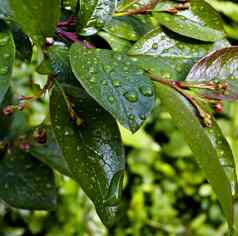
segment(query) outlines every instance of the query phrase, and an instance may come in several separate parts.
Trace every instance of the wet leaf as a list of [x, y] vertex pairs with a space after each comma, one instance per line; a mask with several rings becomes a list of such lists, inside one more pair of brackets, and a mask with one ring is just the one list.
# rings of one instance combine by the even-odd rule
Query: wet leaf
[[210, 98], [218, 99], [237, 100], [238, 98], [238, 47], [234, 46], [218, 50], [210, 54], [203, 58], [194, 65], [187, 77], [186, 80], [191, 82], [198, 83], [207, 82], [212, 81], [216, 83], [220, 82], [227, 83], [227, 88], [225, 91], [213, 90], [205, 90], [203, 89], [199, 91], [205, 96], [207, 96]]
[[93, 0], [87, 1], [89, 0], [80, 0], [80, 8], [78, 17], [79, 21], [79, 30], [80, 34], [89, 36], [94, 34], [100, 29], [108, 22], [111, 20], [113, 12], [114, 12], [116, 5], [116, 0]]
[[218, 13], [207, 3], [203, 0], [190, 0], [190, 8], [185, 10], [178, 11], [178, 14], [173, 14], [161, 12], [155, 15], [159, 23], [167, 27], [171, 30], [182, 35], [199, 40], [203, 41], [212, 42], [223, 39], [225, 35], [223, 30], [222, 21]]
[[120, 123], [133, 132], [137, 131], [138, 129], [143, 123], [153, 107], [155, 98], [154, 88], [152, 83], [135, 64], [129, 57], [121, 53], [116, 53], [109, 50], [97, 49], [90, 49], [90, 50], [82, 48], [79, 44], [75, 44], [71, 47], [70, 54], [70, 58], [73, 71], [75, 75], [85, 89], [95, 100], [115, 117]]
[[69, 50], [69, 48], [65, 46], [55, 45], [56, 46], [51, 46], [48, 50], [48, 51], [50, 66], [54, 73], [57, 77], [57, 80], [61, 83], [65, 83], [73, 85], [78, 86], [79, 84], [78, 80], [76, 79], [72, 71], [70, 63]]
[[149, 17], [147, 16], [124, 16], [120, 17], [114, 17], [103, 29], [107, 32], [112, 34], [120, 38], [125, 39], [131, 41], [135, 41], [148, 32], [153, 28], [153, 24]]
[[3, 159], [0, 160], [0, 171], [1, 175], [0, 182], [0, 198], [13, 207], [18, 208], [33, 210], [51, 210], [56, 208], [57, 201], [56, 188], [54, 182], [54, 176], [52, 170], [40, 162], [36, 160], [28, 154], [18, 152], [6, 155]]
[[185, 37], [179, 36], [170, 31], [164, 28], [158, 27], [157, 28], [148, 33], [135, 43], [129, 51], [129, 55], [135, 56], [137, 60], [137, 64], [144, 69], [151, 72], [155, 75], [160, 76], [167, 79], [180, 80], [184, 80], [186, 76], [189, 72], [193, 64], [213, 50], [222, 48], [230, 45], [228, 41], [224, 40], [218, 41], [214, 43], [206, 43], [195, 40], [189, 40]]
[[41, 45], [44, 43], [44, 38], [47, 37], [52, 36], [55, 30], [56, 23], [58, 22], [60, 14], [60, 0], [40, 0], [42, 1], [34, 0], [9, 0], [12, 14], [15, 21], [22, 27], [23, 31], [29, 35], [33, 40], [36, 44]]
[[3, 25], [3, 28], [0, 21], [0, 104], [1, 104], [10, 86], [9, 81], [12, 71], [13, 63], [14, 65], [15, 55], [15, 47], [13, 39], [11, 33], [7, 31], [4, 27]]
[[[162, 102], [172, 117], [176, 125], [184, 135], [186, 141], [189, 145], [197, 161], [204, 172], [209, 182], [213, 188], [221, 205], [227, 220], [230, 227], [233, 225], [233, 201], [232, 190], [236, 184], [236, 179], [231, 175], [235, 173], [235, 169], [233, 157], [229, 147], [215, 121], [214, 119], [212, 128], [204, 128], [201, 124], [193, 107], [183, 96], [173, 89], [159, 83], [158, 88], [159, 96]], [[226, 174], [228, 171], [229, 177]]]
[[[65, 93], [73, 104], [75, 104], [74, 109], [84, 122], [78, 128], [75, 123], [70, 117], [66, 100], [64, 94], [60, 88], [56, 86], [53, 91], [50, 101], [50, 113], [52, 126], [57, 140], [74, 179], [78, 182], [87, 195], [92, 200], [101, 219], [106, 226], [110, 227], [118, 220], [121, 213], [119, 201], [120, 203], [121, 194], [122, 182], [121, 178], [115, 178], [119, 172], [123, 172], [125, 167], [125, 161], [124, 152], [117, 124], [110, 115], [85, 93], [84, 89], [70, 86], [63, 86]], [[106, 204], [109, 197], [116, 201], [110, 201], [110, 205]]]
[[[11, 88], [9, 88], [5, 95], [3, 100], [1, 104], [0, 102], [0, 141], [5, 138], [5, 137], [9, 135], [10, 128], [12, 119], [8, 116], [6, 116], [3, 114], [3, 110], [4, 108], [12, 103], [12, 93], [10, 89]], [[0, 152], [0, 158], [1, 156], [1, 150]]]
[[124, 39], [119, 38], [113, 35], [103, 31], [99, 32], [98, 35], [104, 39], [109, 44], [113, 51], [117, 52], [121, 52], [128, 51], [131, 46], [131, 43], [128, 41]]
[[13, 23], [11, 23], [10, 28], [11, 32], [13, 36], [14, 41], [16, 48], [17, 57], [26, 62], [30, 62], [32, 57], [33, 51], [33, 46], [30, 40], [26, 34], [24, 33], [20, 27]]

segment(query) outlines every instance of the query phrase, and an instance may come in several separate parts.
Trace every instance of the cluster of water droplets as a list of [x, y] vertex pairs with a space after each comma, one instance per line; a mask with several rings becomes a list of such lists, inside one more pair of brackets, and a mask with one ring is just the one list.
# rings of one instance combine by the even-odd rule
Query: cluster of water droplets
[[1, 54], [0, 55], [0, 76], [4, 76], [8, 74], [9, 72], [9, 67], [7, 62], [11, 55], [7, 52], [6, 51], [7, 47], [9, 43], [10, 39], [9, 35], [6, 33], [0, 33], [0, 50]]

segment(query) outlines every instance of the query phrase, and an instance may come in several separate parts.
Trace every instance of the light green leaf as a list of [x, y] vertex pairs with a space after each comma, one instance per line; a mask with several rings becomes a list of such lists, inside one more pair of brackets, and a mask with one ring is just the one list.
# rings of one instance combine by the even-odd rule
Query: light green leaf
[[167, 27], [171, 30], [182, 35], [199, 40], [208, 42], [212, 42], [223, 39], [225, 36], [222, 25], [222, 21], [218, 13], [207, 3], [203, 0], [192, 0], [189, 1], [191, 5], [189, 9], [178, 11], [178, 14], [162, 13], [164, 12], [158, 13], [154, 13], [159, 23]]
[[225, 171], [233, 173], [235, 170], [233, 158], [229, 147], [218, 127], [213, 119], [213, 126], [209, 129], [202, 126], [198, 118], [192, 105], [183, 96], [173, 89], [165, 85], [159, 84], [158, 87], [159, 96], [162, 102], [172, 117], [177, 126], [183, 134], [187, 143], [188, 143], [193, 152], [194, 156], [202, 169], [204, 170], [206, 177], [213, 188], [221, 205], [229, 225], [231, 229], [233, 222], [233, 202], [232, 189], [236, 183], [236, 179], [234, 179], [230, 182], [231, 179], [227, 177]]
[[90, 49], [90, 50], [82, 48], [79, 44], [75, 44], [71, 47], [70, 54], [70, 58], [73, 71], [75, 75], [85, 89], [93, 98], [116, 118], [124, 126], [134, 132], [142, 125], [146, 118], [150, 113], [153, 107], [155, 99], [155, 94], [153, 84], [143, 73], [129, 57], [124, 54], [102, 49]]
[[28, 34], [32, 38], [35, 43], [39, 45], [43, 45], [45, 37], [49, 37], [53, 35], [55, 28], [60, 16], [60, 0], [40, 0], [42, 1], [36, 0], [9, 0], [12, 14], [14, 19], [22, 28], [24, 32]]

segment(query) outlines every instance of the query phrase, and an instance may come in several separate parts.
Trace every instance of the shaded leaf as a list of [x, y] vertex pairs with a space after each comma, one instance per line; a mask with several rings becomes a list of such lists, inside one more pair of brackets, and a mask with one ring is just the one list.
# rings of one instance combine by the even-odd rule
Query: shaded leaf
[[47, 134], [47, 139], [46, 143], [42, 144], [38, 143], [35, 140], [32, 144], [31, 142], [29, 153], [30, 151], [31, 155], [35, 157], [50, 167], [56, 170], [62, 174], [68, 176], [72, 177], [70, 176], [72, 175], [69, 169], [68, 165], [63, 156], [63, 154], [57, 142], [53, 132], [52, 128], [48, 127], [45, 127]]
[[203, 41], [212, 42], [222, 39], [225, 37], [224, 31], [223, 30], [222, 21], [218, 13], [207, 3], [203, 0], [193, 0], [189, 1], [191, 5], [189, 9], [184, 10], [180, 11], [176, 14], [164, 13], [163, 12], [159, 13], [154, 13], [159, 23], [167, 27], [171, 30], [175, 32], [185, 36]]
[[57, 77], [57, 80], [61, 83], [65, 83], [78, 86], [77, 85], [79, 84], [72, 71], [70, 63], [69, 50], [69, 48], [65, 46], [56, 45], [52, 46], [48, 49], [49, 60], [50, 66], [54, 73]]
[[[64, 92], [57, 85], [52, 92], [50, 103], [50, 113], [52, 126], [57, 140], [67, 162], [74, 179], [78, 180], [77, 181], [88, 196], [94, 203], [97, 211], [104, 224], [111, 227], [118, 219], [121, 213], [119, 204], [121, 196], [119, 192], [122, 187], [122, 179], [114, 177], [120, 172], [122, 176], [125, 166], [124, 151], [121, 142], [120, 134], [116, 123], [108, 113], [104, 110], [92, 99], [85, 93], [83, 89], [70, 86], [63, 87], [71, 102], [75, 104], [74, 108], [77, 113], [84, 122], [81, 126], [77, 127], [75, 123], [70, 117]], [[107, 199], [115, 199], [114, 203], [110, 200], [110, 206], [107, 205]], [[114, 193], [114, 184], [118, 190]]]
[[232, 47], [224, 48], [211, 53], [196, 63], [191, 70], [186, 79], [188, 81], [196, 83], [209, 82], [213, 81], [214, 83], [223, 82], [227, 83], [227, 89], [222, 92], [218, 90], [199, 90], [204, 96], [208, 96], [210, 98], [221, 99], [234, 100], [238, 100], [238, 49], [237, 45]]
[[[9, 133], [12, 119], [8, 116], [6, 116], [3, 114], [3, 110], [6, 106], [11, 104], [12, 98], [12, 93], [10, 89], [11, 88], [9, 88], [5, 95], [3, 100], [1, 104], [0, 102], [0, 141], [6, 137]], [[1, 151], [0, 153], [0, 158], [1, 156]]]
[[233, 222], [233, 202], [232, 189], [236, 180], [228, 178], [224, 170], [235, 173], [235, 168], [233, 158], [229, 147], [218, 127], [213, 119], [213, 126], [209, 129], [202, 126], [192, 105], [181, 95], [176, 91], [165, 85], [159, 84], [158, 87], [159, 96], [162, 102], [172, 117], [176, 125], [184, 135], [186, 141], [192, 150], [197, 161], [202, 169], [204, 170], [206, 177], [213, 188], [221, 205], [229, 225], [231, 229]]
[[26, 34], [21, 30], [21, 28], [14, 23], [11, 23], [10, 28], [12, 35], [13, 35], [14, 41], [16, 48], [17, 56], [22, 60], [27, 61], [25, 62], [30, 62], [32, 57], [33, 51], [33, 46], [30, 40]]
[[73, 71], [75, 75], [85, 89], [93, 98], [116, 118], [120, 123], [133, 132], [137, 131], [138, 129], [143, 123], [153, 107], [155, 98], [154, 88], [152, 83], [135, 64], [129, 57], [121, 53], [116, 53], [109, 50], [97, 49], [90, 49], [90, 50], [82, 48], [79, 44], [75, 44], [71, 47], [70, 54], [70, 58]]
[[230, 45], [228, 41], [224, 40], [218, 41], [214, 43], [203, 43], [196, 40], [192, 40], [188, 41], [187, 38], [177, 35], [170, 31], [160, 27], [157, 28], [148, 33], [135, 43], [129, 51], [129, 55], [136, 56], [137, 64], [144, 69], [151, 72], [155, 75], [160, 76], [167, 79], [180, 80], [184, 80], [189, 71], [194, 63], [211, 51], [213, 50], [222, 48]]
[[90, 35], [94, 34], [100, 29], [108, 22], [111, 20], [113, 12], [114, 12], [116, 5], [116, 0], [89, 0], [91, 1], [85, 0], [80, 0], [80, 8], [78, 17], [79, 21], [79, 28], [80, 34], [85, 35]]
[[34, 0], [9, 0], [14, 20], [22, 27], [23, 31], [29, 35], [33, 40], [37, 44], [42, 45], [44, 42], [44, 38], [47, 37], [52, 36], [54, 32], [57, 21], [58, 22], [60, 14], [60, 0], [40, 0], [42, 1]]
[[55, 209], [57, 202], [56, 188], [54, 182], [54, 177], [53, 173], [50, 169], [40, 162], [31, 157], [29, 154], [18, 153], [7, 154], [4, 159], [0, 160], [0, 171], [1, 175], [0, 182], [0, 198], [13, 207], [25, 209], [36, 210], [50, 210]]

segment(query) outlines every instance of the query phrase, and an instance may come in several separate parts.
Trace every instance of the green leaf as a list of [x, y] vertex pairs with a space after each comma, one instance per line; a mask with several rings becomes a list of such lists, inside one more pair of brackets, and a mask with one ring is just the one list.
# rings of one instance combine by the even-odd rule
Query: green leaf
[[56, 208], [57, 200], [56, 188], [54, 182], [54, 177], [53, 173], [50, 169], [40, 162], [36, 160], [32, 157], [30, 155], [18, 152], [6, 155], [4, 159], [0, 160], [0, 171], [1, 175], [0, 182], [0, 198], [13, 207], [25, 209], [36, 210], [51, 210]]
[[111, 20], [113, 12], [114, 12], [116, 5], [116, 0], [80, 0], [80, 8], [78, 17], [79, 21], [79, 31], [81, 35], [86, 35], [88, 36], [94, 34], [100, 29], [108, 22]]
[[44, 127], [47, 133], [47, 139], [46, 143], [42, 144], [38, 143], [35, 141], [31, 143], [29, 151], [31, 155], [35, 157], [50, 167], [56, 170], [62, 174], [71, 177], [72, 175], [70, 170], [69, 169], [68, 165], [63, 156], [63, 154], [56, 140], [55, 136], [51, 127]]
[[171, 30], [177, 33], [185, 36], [203, 41], [209, 42], [213, 42], [224, 38], [225, 36], [222, 25], [222, 21], [218, 13], [207, 3], [203, 0], [191, 0], [190, 3], [191, 5], [189, 9], [184, 10], [180, 11], [176, 14], [164, 13], [163, 12], [159, 13], [154, 13], [159, 23], [167, 27]]
[[0, 104], [1, 104], [8, 90], [10, 85], [9, 83], [9, 79], [11, 75], [14, 62], [15, 58], [15, 47], [13, 39], [11, 33], [6, 30], [5, 27], [1, 21], [0, 23]]
[[237, 74], [238, 68], [238, 49], [237, 45], [232, 47], [224, 48], [216, 51], [203, 58], [194, 65], [187, 77], [186, 80], [195, 83], [210, 82], [212, 81], [216, 83], [220, 82], [227, 83], [227, 89], [223, 92], [216, 90], [203, 90], [199, 91], [205, 96], [216, 99], [238, 100], [238, 72]]
[[[10, 89], [11, 88], [9, 88], [5, 95], [3, 100], [1, 104], [0, 102], [0, 141], [6, 137], [9, 133], [12, 119], [10, 118], [12, 117], [6, 116], [3, 113], [4, 106], [5, 107], [11, 104], [12, 98], [12, 93]], [[0, 151], [0, 155], [1, 157], [1, 153]]]
[[148, 32], [153, 28], [153, 25], [151, 20], [148, 16], [129, 16], [115, 17], [103, 28], [105, 31], [110, 33], [120, 38], [125, 39], [131, 41], [135, 41]]
[[9, 0], [0, 0], [0, 19], [3, 18], [7, 17], [11, 15], [9, 3]]
[[149, 71], [155, 75], [160, 76], [167, 79], [180, 80], [184, 80], [186, 76], [189, 72], [193, 64], [208, 53], [213, 50], [222, 48], [230, 45], [228, 41], [224, 40], [218, 41], [214, 43], [203, 43], [196, 40], [192, 40], [188, 41], [187, 38], [177, 35], [170, 31], [160, 27], [157, 28], [148, 33], [135, 43], [129, 51], [129, 55], [136, 57], [138, 65], [147, 71]]
[[70, 58], [73, 71], [75, 75], [85, 89], [95, 100], [115, 117], [120, 123], [133, 132], [137, 131], [151, 111], [153, 107], [155, 99], [154, 87], [152, 83], [135, 64], [129, 57], [121, 53], [116, 53], [110, 50], [96, 49], [84, 49], [78, 44], [74, 44], [70, 50]]
[[59, 19], [60, 13], [60, 0], [40, 0], [42, 1], [34, 0], [9, 0], [14, 20], [21, 26], [24, 32], [28, 34], [32, 38], [35, 43], [39, 45], [43, 45], [45, 37], [49, 37], [52, 36], [55, 30], [55, 27]]
[[[63, 85], [65, 93], [60, 87], [55, 86], [50, 99], [50, 113], [52, 126], [57, 140], [74, 178], [77, 181], [88, 196], [94, 203], [97, 211], [101, 219], [106, 226], [111, 226], [117, 221], [120, 214], [120, 207], [119, 203], [121, 198], [120, 192], [122, 187], [123, 172], [125, 168], [125, 161], [124, 152], [117, 124], [109, 114], [103, 109], [80, 88]], [[76, 113], [84, 122], [78, 127], [70, 117], [68, 106], [69, 101], [75, 105], [74, 108]], [[122, 176], [118, 178], [119, 171]], [[68, 100], [65, 97], [69, 95]]]
[[192, 105], [183, 96], [173, 89], [165, 85], [159, 84], [158, 87], [159, 96], [162, 102], [172, 117], [177, 126], [183, 134], [187, 143], [188, 143], [194, 154], [194, 156], [202, 169], [204, 170], [206, 177], [213, 188], [221, 205], [230, 227], [231, 228], [233, 224], [233, 203], [232, 188], [236, 183], [236, 179], [229, 180], [225, 172], [226, 171], [234, 173], [235, 169], [233, 158], [229, 147], [218, 127], [213, 119], [213, 124], [212, 128], [204, 128], [201, 124], [196, 114]]
[[98, 35], [104, 39], [109, 44], [113, 51], [117, 52], [121, 52], [128, 51], [128, 50], [131, 46], [130, 42], [124, 39], [118, 38], [118, 37], [103, 31], [99, 32]]
[[65, 83], [77, 86], [79, 85], [78, 81], [75, 77], [72, 71], [70, 63], [69, 50], [69, 48], [65, 46], [55, 45], [53, 46], [51, 46], [48, 50], [49, 59], [51, 68], [57, 77], [57, 80], [61, 83]]
[[32, 57], [33, 51], [33, 46], [29, 38], [28, 37], [22, 30], [19, 26], [14, 23], [11, 23], [10, 28], [12, 34], [14, 39], [14, 44], [15, 42], [17, 56], [22, 60], [23, 60], [26, 62], [30, 62]]

